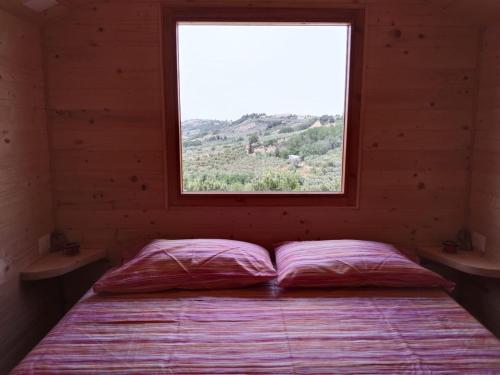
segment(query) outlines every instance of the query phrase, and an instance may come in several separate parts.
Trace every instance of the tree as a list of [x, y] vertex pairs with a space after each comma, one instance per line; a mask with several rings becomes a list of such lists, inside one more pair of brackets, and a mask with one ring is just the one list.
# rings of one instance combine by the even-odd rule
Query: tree
[[254, 145], [258, 143], [259, 140], [257, 134], [252, 134], [249, 136], [248, 143], [248, 152], [249, 154], [253, 154], [254, 152]]
[[254, 133], [249, 136], [249, 144], [253, 144], [258, 143], [259, 140], [257, 134]]

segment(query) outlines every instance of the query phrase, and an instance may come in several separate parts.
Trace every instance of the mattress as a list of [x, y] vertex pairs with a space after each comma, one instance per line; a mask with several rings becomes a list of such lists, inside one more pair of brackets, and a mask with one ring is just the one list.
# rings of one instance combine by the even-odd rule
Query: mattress
[[293, 290], [285, 291], [271, 284], [245, 289], [217, 291], [175, 291], [134, 295], [114, 295], [102, 296], [89, 292], [14, 370], [12, 374], [146, 374], [333, 374], [426, 374], [433, 373], [500, 374], [500, 342], [441, 290], [393, 289]]

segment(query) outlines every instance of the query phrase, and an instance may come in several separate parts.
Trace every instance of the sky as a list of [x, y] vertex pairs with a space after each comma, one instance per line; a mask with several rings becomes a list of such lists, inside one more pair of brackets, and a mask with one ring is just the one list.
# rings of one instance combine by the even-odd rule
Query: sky
[[328, 26], [310, 25], [226, 25], [179, 24], [178, 29], [178, 47], [181, 120], [202, 119], [235, 120], [248, 113], [284, 114], [289, 113], [303, 115], [344, 114], [345, 83], [346, 75], [347, 26], [333, 25]]

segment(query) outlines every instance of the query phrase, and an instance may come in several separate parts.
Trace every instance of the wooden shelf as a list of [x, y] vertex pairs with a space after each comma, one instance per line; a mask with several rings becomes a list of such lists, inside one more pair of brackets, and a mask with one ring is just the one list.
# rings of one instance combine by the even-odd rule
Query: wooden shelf
[[465, 273], [480, 276], [496, 278], [500, 278], [500, 260], [487, 257], [476, 251], [460, 251], [455, 254], [451, 254], [443, 252], [440, 246], [422, 246], [417, 250], [417, 254], [421, 257], [447, 266]]
[[20, 273], [22, 280], [39, 280], [52, 278], [60, 276], [101, 259], [105, 259], [107, 255], [106, 250], [102, 249], [81, 249], [79, 254], [74, 256], [69, 256], [65, 255], [61, 252], [54, 252], [45, 254], [35, 262]]

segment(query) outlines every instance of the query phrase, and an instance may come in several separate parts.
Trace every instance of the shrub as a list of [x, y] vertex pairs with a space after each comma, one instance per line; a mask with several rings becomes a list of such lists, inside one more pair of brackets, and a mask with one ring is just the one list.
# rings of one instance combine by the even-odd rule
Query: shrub
[[292, 127], [288, 126], [286, 127], [285, 127], [279, 130], [279, 132], [280, 134], [289, 133], [293, 132], [294, 130]]
[[224, 172], [208, 173], [194, 173], [185, 175], [183, 181], [184, 190], [192, 192], [201, 191], [238, 191], [245, 185], [250, 183], [255, 179], [255, 175], [253, 173], [231, 172]]
[[264, 146], [267, 147], [275, 145], [278, 142], [274, 139], [267, 139], [269, 140], [265, 140], [263, 143]]
[[301, 179], [299, 175], [295, 172], [291, 171], [269, 171], [260, 176], [259, 176], [257, 180], [253, 182], [252, 186], [255, 191], [293, 191], [297, 189], [301, 184]]
[[237, 120], [233, 121], [232, 125], [236, 125], [240, 124], [249, 119], [258, 119], [258, 118], [266, 116], [266, 114], [264, 113], [252, 113], [250, 114], [246, 114]]
[[193, 140], [189, 141], [184, 141], [183, 143], [183, 147], [187, 148], [192, 147], [201, 146], [202, 144], [203, 143], [199, 140]]
[[319, 120], [322, 125], [329, 123], [334, 123], [335, 121], [335, 117], [330, 115], [324, 115], [320, 117]]
[[342, 144], [343, 133], [341, 127], [334, 126], [330, 127], [321, 127], [309, 129], [299, 134], [293, 136], [285, 143], [287, 151], [286, 153], [280, 153], [280, 157], [284, 158], [291, 154], [306, 157], [312, 155], [324, 155], [330, 150], [340, 147]]
[[256, 134], [251, 134], [249, 137], [249, 144], [253, 144], [258, 143], [259, 139], [258, 140], [258, 135]]

